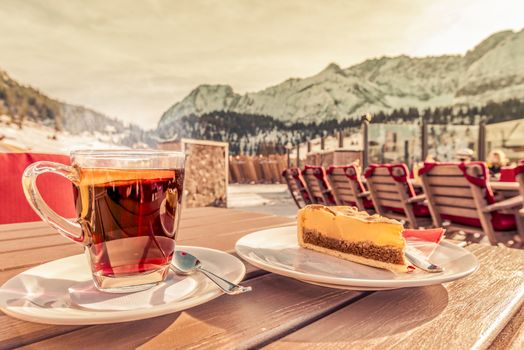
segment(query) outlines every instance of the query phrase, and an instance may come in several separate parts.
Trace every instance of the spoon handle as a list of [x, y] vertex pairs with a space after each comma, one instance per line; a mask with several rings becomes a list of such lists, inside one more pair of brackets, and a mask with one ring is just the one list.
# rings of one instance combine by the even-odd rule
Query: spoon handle
[[226, 280], [219, 276], [201, 267], [198, 267], [198, 270], [211, 280], [227, 294], [232, 295], [239, 294], [253, 290], [250, 286], [245, 287], [240, 285], [235, 284]]
[[430, 262], [425, 256], [421, 254], [415, 249], [409, 248], [411, 247], [406, 247], [405, 251], [405, 255], [410, 262], [417, 267], [424, 271], [432, 273], [437, 273], [445, 271], [443, 268]]

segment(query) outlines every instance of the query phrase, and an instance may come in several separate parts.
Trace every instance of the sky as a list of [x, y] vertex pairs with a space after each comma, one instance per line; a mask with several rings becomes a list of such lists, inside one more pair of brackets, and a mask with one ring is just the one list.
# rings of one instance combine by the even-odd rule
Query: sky
[[316, 74], [333, 61], [345, 68], [369, 58], [405, 54], [415, 56], [450, 54], [463, 54], [491, 34], [505, 29], [520, 30], [524, 25], [524, 0], [329, 0], [319, 1], [297, 0], [170, 0], [0, 0], [0, 67], [21, 83], [31, 85], [54, 98], [92, 108], [109, 116], [138, 124], [145, 128], [154, 128], [164, 111], [187, 95], [200, 84], [229, 84], [237, 92], [257, 91], [279, 83], [291, 77], [305, 77]]

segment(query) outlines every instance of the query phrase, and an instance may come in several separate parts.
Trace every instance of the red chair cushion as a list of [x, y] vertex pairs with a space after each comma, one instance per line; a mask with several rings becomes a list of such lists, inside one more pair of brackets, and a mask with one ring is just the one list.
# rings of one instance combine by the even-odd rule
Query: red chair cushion
[[515, 182], [516, 180], [516, 178], [515, 167], [502, 167], [500, 173], [500, 177], [499, 181], [504, 182]]
[[429, 209], [427, 205], [417, 203], [413, 205], [413, 209], [415, 216], [420, 217], [428, 217], [431, 215]]
[[363, 200], [363, 204], [366, 209], [374, 209], [374, 206], [372, 200], [365, 198]]
[[[491, 220], [493, 228], [497, 231], [511, 231], [516, 229], [516, 223], [515, 216], [511, 214], [503, 214], [496, 212], [492, 214]], [[481, 227], [481, 223], [479, 219], [463, 217], [459, 216], [448, 215], [442, 214], [441, 217], [446, 220], [456, 223], [468, 226]]]
[[[37, 161], [52, 161], [70, 165], [70, 157], [63, 155], [42, 154], [30, 153], [0, 153], [0, 224], [17, 223], [21, 222], [40, 221], [39, 217], [33, 210], [28, 203], [23, 192], [21, 181], [22, 175], [27, 166]], [[43, 174], [38, 177], [37, 184], [40, 193], [49, 206], [59, 214], [68, 218], [76, 217], [73, 195], [73, 187], [70, 181], [58, 175], [52, 174]]]

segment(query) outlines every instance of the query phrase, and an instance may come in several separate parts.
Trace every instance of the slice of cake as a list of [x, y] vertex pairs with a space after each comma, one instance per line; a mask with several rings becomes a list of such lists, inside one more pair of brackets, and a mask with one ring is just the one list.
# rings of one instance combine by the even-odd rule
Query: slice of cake
[[409, 272], [408, 264], [404, 255], [404, 248], [406, 243], [402, 235], [403, 225], [396, 220], [386, 218], [379, 215], [370, 215], [366, 212], [358, 211], [356, 207], [342, 206], [309, 205], [298, 211], [298, 240], [301, 247], [313, 250], [358, 263], [399, 272]]

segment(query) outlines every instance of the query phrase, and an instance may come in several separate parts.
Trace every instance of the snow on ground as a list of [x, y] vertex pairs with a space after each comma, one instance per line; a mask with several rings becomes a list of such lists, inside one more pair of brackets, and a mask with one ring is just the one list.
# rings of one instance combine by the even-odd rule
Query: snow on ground
[[232, 208], [241, 210], [292, 217], [296, 217], [297, 208], [288, 191], [287, 185], [283, 184], [258, 184], [254, 185], [244, 184], [233, 184], [228, 186], [228, 208]]
[[73, 135], [66, 132], [60, 132], [56, 133], [53, 128], [30, 122], [24, 123], [23, 129], [19, 129], [17, 125], [4, 123], [0, 122], [0, 152], [11, 151], [32, 151], [46, 153], [58, 153], [67, 154], [72, 150], [76, 149], [125, 148], [107, 141], [103, 141], [96, 135], [89, 134]]

